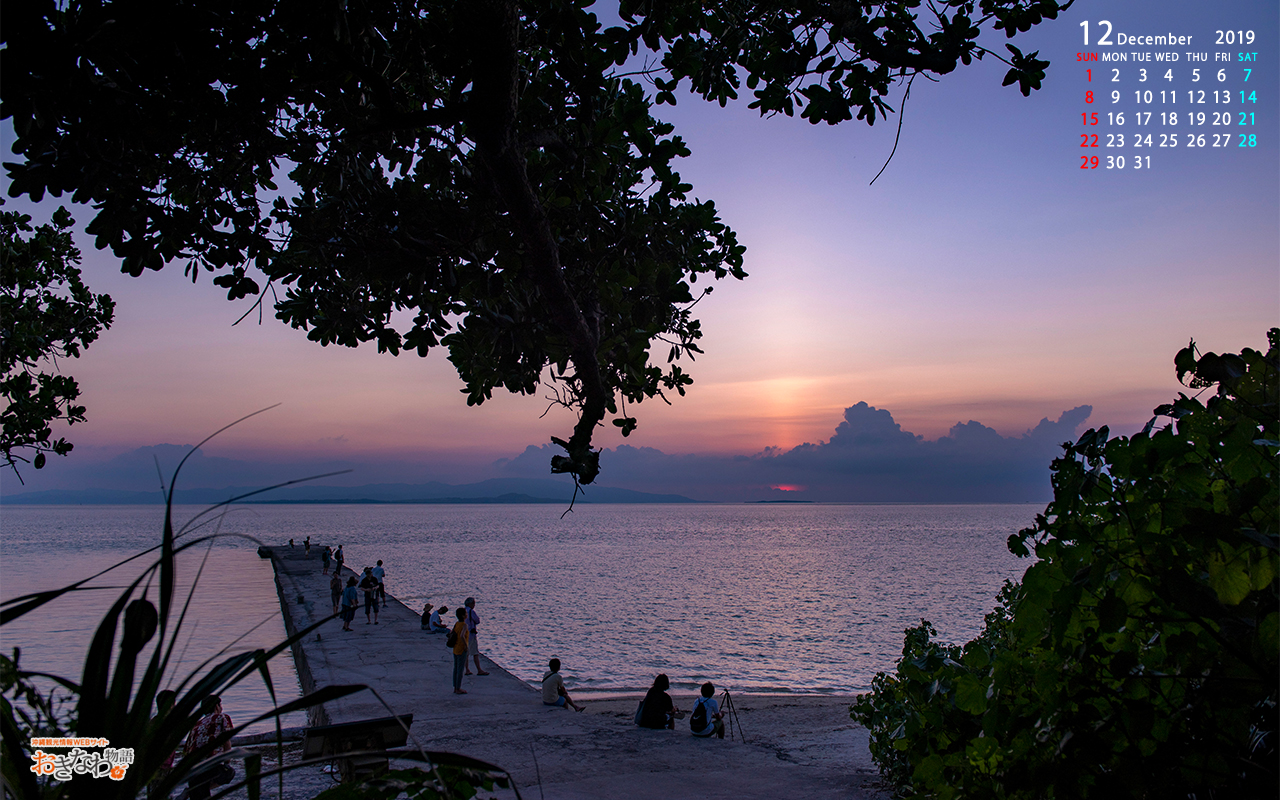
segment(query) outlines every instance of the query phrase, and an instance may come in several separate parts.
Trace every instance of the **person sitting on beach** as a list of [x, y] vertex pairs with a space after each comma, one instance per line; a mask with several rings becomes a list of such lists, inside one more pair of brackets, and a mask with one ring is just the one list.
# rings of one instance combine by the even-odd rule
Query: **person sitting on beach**
[[[210, 695], [204, 698], [201, 708], [202, 717], [195, 725], [187, 737], [184, 750], [187, 754], [191, 754], [211, 743], [234, 728], [231, 718], [223, 712], [220, 698], [216, 695]], [[187, 797], [193, 800], [201, 800], [210, 796], [211, 788], [228, 783], [234, 778], [234, 771], [230, 764], [224, 761], [217, 765], [195, 771], [188, 784]], [[231, 747], [230, 740], [226, 739], [222, 744], [215, 748], [209, 757], [229, 751]]]
[[336, 571], [331, 575], [330, 587], [332, 608], [335, 614], [339, 613], [343, 592], [343, 585], [340, 577]]
[[690, 723], [692, 734], [697, 737], [708, 738], [714, 734], [720, 739], [724, 739], [725, 727], [723, 721], [723, 713], [719, 711], [718, 704], [714, 697], [716, 687], [710, 682], [705, 682], [701, 688], [701, 696], [696, 702], [690, 717]]
[[366, 613], [366, 624], [369, 624], [372, 613], [372, 624], [378, 624], [378, 606], [377, 597], [378, 581], [372, 574], [372, 568], [365, 566], [363, 575], [359, 583], [359, 588], [364, 591], [364, 605]]
[[559, 672], [561, 664], [558, 658], [552, 658], [549, 662], [549, 670], [542, 679], [542, 696], [543, 704], [547, 706], [564, 707], [572, 708], [579, 712], [584, 711], [584, 707], [574, 703], [565, 688], [563, 680]]
[[433, 634], [446, 633], [450, 630], [442, 621], [442, 615], [448, 612], [448, 607], [443, 605], [431, 613], [429, 619], [424, 627], [424, 629]]
[[359, 602], [356, 578], [353, 576], [348, 579], [346, 587], [343, 592], [341, 602], [341, 611], [344, 631], [351, 631], [350, 623], [353, 621], [355, 612], [358, 607]]
[[[175, 750], [170, 752], [159, 768], [148, 783], [147, 789], [149, 798], [159, 798], [160, 796], [156, 788], [171, 772], [179, 750]], [[157, 713], [153, 719], [153, 723], [160, 723], [172, 710], [177, 698], [177, 693], [170, 689], [164, 689], [157, 692], [155, 698]]]
[[682, 712], [676, 707], [667, 691], [670, 686], [668, 676], [664, 674], [658, 674], [644, 699], [637, 722], [639, 726], [652, 729], [674, 729], [674, 722], [678, 715], [682, 716]]

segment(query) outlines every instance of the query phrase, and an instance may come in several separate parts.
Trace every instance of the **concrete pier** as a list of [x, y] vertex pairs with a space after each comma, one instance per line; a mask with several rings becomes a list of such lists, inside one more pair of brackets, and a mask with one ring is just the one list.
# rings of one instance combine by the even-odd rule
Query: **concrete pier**
[[[880, 798], [875, 767], [869, 760], [866, 731], [852, 724], [842, 703], [828, 698], [737, 698], [738, 711], [751, 743], [694, 739], [684, 725], [671, 732], [640, 729], [631, 722], [637, 700], [591, 702], [583, 714], [542, 705], [539, 691], [482, 655], [486, 675], [464, 678], [465, 695], [452, 694], [452, 654], [441, 636], [420, 631], [420, 612], [390, 597], [377, 625], [366, 624], [363, 607], [346, 633], [339, 618], [326, 623], [294, 646], [295, 663], [305, 693], [326, 685], [367, 684], [371, 689], [311, 710], [311, 725], [331, 725], [412, 713], [411, 745], [464, 754], [502, 766], [511, 773], [524, 797], [542, 800], [621, 798], [640, 800], [803, 797], [818, 800]], [[263, 547], [258, 552], [274, 566], [286, 630], [291, 635], [332, 613], [328, 576], [323, 574], [317, 549], [306, 558], [302, 547]], [[676, 697], [677, 705], [688, 710], [691, 699]], [[344, 569], [343, 580], [356, 573]]]

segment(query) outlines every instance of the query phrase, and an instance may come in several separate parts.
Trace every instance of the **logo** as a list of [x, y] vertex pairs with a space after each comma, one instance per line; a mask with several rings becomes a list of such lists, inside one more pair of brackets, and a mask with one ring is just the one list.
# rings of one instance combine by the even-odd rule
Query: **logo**
[[[94, 778], [108, 778], [118, 781], [123, 780], [129, 765], [134, 764], [134, 748], [111, 748], [108, 740], [100, 738], [79, 738], [57, 737], [53, 738], [33, 738], [30, 743], [31, 747], [72, 748], [66, 753], [47, 753], [42, 749], [36, 749], [32, 756], [33, 765], [29, 769], [38, 776], [50, 776], [57, 781], [67, 781], [76, 775], [88, 775]], [[86, 751], [85, 747], [102, 747], [101, 751]]]

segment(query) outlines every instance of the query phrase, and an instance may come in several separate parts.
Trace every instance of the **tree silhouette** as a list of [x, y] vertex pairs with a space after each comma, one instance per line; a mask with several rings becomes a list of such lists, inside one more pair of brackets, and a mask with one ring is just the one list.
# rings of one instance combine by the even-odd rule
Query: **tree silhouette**
[[[192, 279], [207, 269], [231, 299], [271, 295], [276, 315], [323, 345], [375, 342], [380, 352], [447, 350], [474, 405], [500, 387], [528, 395], [544, 385], [580, 418], [551, 467], [590, 484], [599, 470], [592, 434], [609, 414], [625, 436], [637, 425], [625, 404], [684, 391], [692, 380], [679, 363], [699, 352], [700, 325], [690, 312], [714, 279], [743, 278], [743, 249], [711, 203], [694, 200], [671, 164], [689, 152], [671, 126], [652, 117], [651, 102], [673, 103], [684, 80], [699, 96], [725, 104], [746, 84], [760, 113], [799, 113], [813, 123], [886, 118], [892, 88], [920, 74], [942, 75], [991, 53], [975, 41], [985, 27], [1012, 37], [1071, 5], [1049, 0], [949, 0], [890, 2], [621, 2], [620, 24], [606, 28], [581, 3], [564, 0], [441, 2], [426, 0], [195, 0], [155, 3], [138, 0], [40, 0], [6, 10], [2, 116], [13, 119], [20, 162], [8, 165], [12, 195], [69, 194], [99, 211], [86, 229], [134, 275], [181, 261]], [[1047, 64], [1010, 46], [1008, 83], [1017, 82], [1025, 95], [1038, 86]]]
[[[74, 446], [64, 438], [53, 439], [51, 423], [59, 419], [71, 424], [84, 421], [86, 408], [74, 404], [80, 392], [77, 382], [70, 376], [58, 373], [57, 359], [77, 357], [113, 321], [114, 303], [108, 295], [93, 295], [83, 283], [79, 268], [80, 252], [73, 244], [69, 230], [75, 222], [64, 208], [57, 209], [51, 224], [32, 229], [29, 215], [0, 211], [0, 367], [3, 371], [0, 390], [7, 403], [0, 417], [0, 450], [7, 466], [21, 479], [16, 462], [29, 462], [38, 470], [45, 466], [47, 452], [65, 456]], [[33, 454], [29, 460], [23, 453]]]

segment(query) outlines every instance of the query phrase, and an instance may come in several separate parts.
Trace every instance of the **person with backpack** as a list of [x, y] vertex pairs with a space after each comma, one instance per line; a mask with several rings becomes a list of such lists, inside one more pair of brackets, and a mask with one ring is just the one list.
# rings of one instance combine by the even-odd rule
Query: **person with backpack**
[[559, 672], [561, 664], [558, 658], [552, 658], [549, 662], [549, 670], [542, 679], [542, 694], [543, 704], [547, 706], [567, 707], [579, 712], [584, 711], [584, 707], [573, 702], [564, 686], [563, 679]]
[[[464, 603], [469, 635], [468, 644], [476, 666], [476, 675], [485, 676], [491, 674], [481, 668], [478, 646], [477, 627], [480, 622], [480, 616], [474, 611], [476, 600], [472, 597], [468, 597]], [[469, 665], [464, 665], [466, 674], [471, 674]]]
[[469, 634], [466, 619], [466, 609], [461, 607], [456, 610], [457, 621], [446, 639], [446, 646], [450, 647], [454, 656], [453, 675], [453, 693], [458, 694], [466, 694], [467, 692], [461, 688], [463, 673], [468, 653], [468, 646]]
[[695, 703], [690, 718], [691, 731], [694, 736], [702, 738], [708, 738], [714, 734], [723, 740], [725, 732], [723, 716], [714, 697], [715, 687], [711, 682], [705, 682], [701, 688], [701, 696]]
[[339, 613], [343, 594], [343, 584], [340, 576], [336, 572], [331, 575], [330, 586], [332, 608], [335, 614]]

